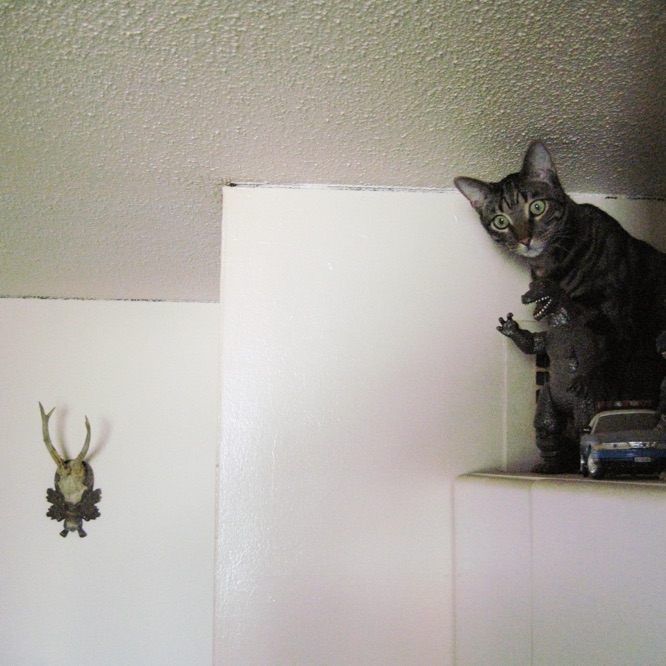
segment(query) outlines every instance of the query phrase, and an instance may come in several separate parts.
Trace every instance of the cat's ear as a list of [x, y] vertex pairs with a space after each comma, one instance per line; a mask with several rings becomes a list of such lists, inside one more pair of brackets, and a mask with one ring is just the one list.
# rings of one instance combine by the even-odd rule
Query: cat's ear
[[528, 179], [533, 180], [543, 181], [553, 185], [560, 185], [554, 164], [550, 155], [544, 144], [538, 141], [531, 143], [525, 155], [521, 171], [521, 176]]
[[482, 207], [484, 203], [489, 197], [491, 192], [488, 184], [476, 179], [465, 177], [458, 177], [454, 179], [454, 185], [469, 201], [474, 208], [478, 210]]

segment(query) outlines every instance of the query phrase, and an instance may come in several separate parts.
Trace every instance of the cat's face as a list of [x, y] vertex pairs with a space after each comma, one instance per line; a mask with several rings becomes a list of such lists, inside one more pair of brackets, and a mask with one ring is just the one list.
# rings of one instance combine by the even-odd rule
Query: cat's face
[[511, 174], [499, 182], [495, 183], [464, 177], [455, 178], [454, 183], [457, 188], [471, 203], [491, 237], [512, 252], [527, 259], [536, 259], [548, 248], [549, 242], [562, 227], [566, 211], [567, 198], [559, 183], [556, 172], [549, 154], [543, 144], [536, 142], [529, 146], [520, 173]]

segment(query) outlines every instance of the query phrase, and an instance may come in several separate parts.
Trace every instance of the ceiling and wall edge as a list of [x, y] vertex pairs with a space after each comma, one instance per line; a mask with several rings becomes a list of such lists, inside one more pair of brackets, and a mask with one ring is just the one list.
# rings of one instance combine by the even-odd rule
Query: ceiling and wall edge
[[173, 1], [168, 3], [71, 0], [66, 3], [27, 3], [16, 0], [0, 1], [0, 297], [25, 296], [211, 302], [219, 300], [222, 187], [234, 182], [250, 186], [327, 187], [447, 191], [458, 174], [496, 180], [517, 169], [530, 140], [543, 139], [553, 154], [564, 186], [570, 191], [660, 198], [666, 196], [666, 13], [664, 0], [586, 0], [567, 6], [535, 0], [418, 0], [333, 0], [323, 3], [303, 0]]

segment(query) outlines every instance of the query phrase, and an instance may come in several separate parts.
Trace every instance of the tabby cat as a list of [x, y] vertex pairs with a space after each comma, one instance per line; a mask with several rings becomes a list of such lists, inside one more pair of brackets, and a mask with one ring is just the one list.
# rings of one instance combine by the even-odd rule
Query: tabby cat
[[550, 154], [541, 142], [534, 142], [528, 148], [520, 172], [511, 174], [498, 182], [486, 182], [473, 178], [459, 177], [454, 180], [455, 186], [471, 203], [492, 239], [527, 262], [533, 279], [549, 279], [559, 284], [572, 300], [597, 313], [591, 325], [608, 337], [612, 354], [615, 395], [608, 395], [609, 399], [656, 399], [664, 369], [655, 350], [655, 341], [660, 332], [666, 329], [666, 256], [645, 242], [633, 237], [612, 217], [593, 205], [575, 203], [563, 190]]

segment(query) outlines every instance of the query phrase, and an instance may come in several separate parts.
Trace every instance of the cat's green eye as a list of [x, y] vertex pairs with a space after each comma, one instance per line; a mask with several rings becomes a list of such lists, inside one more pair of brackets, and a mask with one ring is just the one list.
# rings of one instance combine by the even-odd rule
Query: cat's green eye
[[501, 231], [505, 230], [510, 224], [510, 220], [506, 215], [498, 214], [493, 219], [491, 223], [494, 228]]
[[531, 202], [529, 207], [530, 213], [537, 216], [542, 214], [546, 209], [546, 202], [543, 200], [535, 200]]

